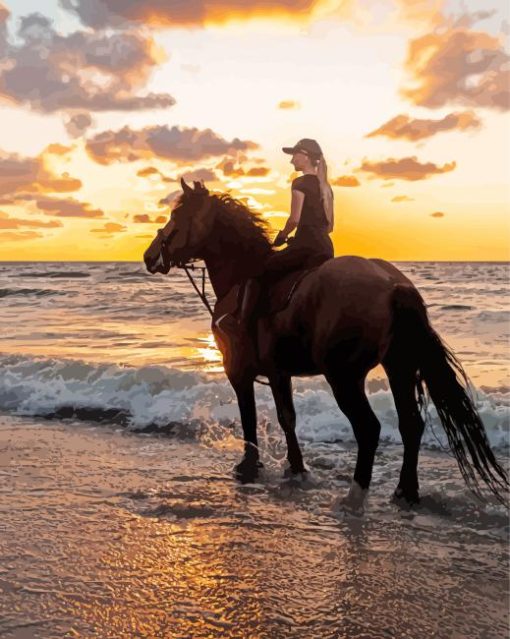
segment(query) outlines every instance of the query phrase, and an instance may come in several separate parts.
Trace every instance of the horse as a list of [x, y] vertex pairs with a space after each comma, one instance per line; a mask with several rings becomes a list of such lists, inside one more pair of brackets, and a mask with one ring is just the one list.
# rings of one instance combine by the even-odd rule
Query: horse
[[465, 482], [475, 495], [482, 497], [480, 479], [500, 502], [509, 485], [507, 475], [495, 458], [470, 392], [469, 381], [460, 361], [431, 326], [423, 298], [410, 280], [392, 264], [381, 259], [367, 259], [352, 255], [331, 258], [309, 272], [298, 281], [292, 296], [285, 307], [272, 315], [257, 315], [252, 334], [241, 333], [227, 340], [216, 320], [235, 307], [235, 295], [244, 281], [255, 274], [261, 262], [275, 250], [270, 241], [267, 221], [229, 193], [210, 193], [203, 183], [195, 182], [192, 188], [181, 178], [182, 193], [178, 197], [168, 222], [157, 234], [143, 255], [149, 273], [168, 273], [172, 266], [181, 266], [193, 260], [204, 260], [216, 298], [211, 329], [223, 357], [224, 369], [237, 398], [244, 438], [244, 455], [235, 468], [235, 476], [242, 482], [253, 482], [258, 476], [260, 467], [254, 383], [259, 375], [266, 377], [274, 398], [278, 420], [285, 434], [290, 475], [299, 476], [307, 472], [295, 430], [296, 418], [292, 395], [292, 376], [324, 375], [338, 405], [352, 425], [358, 449], [354, 473], [344, 505], [362, 509], [370, 483], [381, 426], [365, 394], [365, 380], [369, 371], [380, 363], [386, 373], [394, 400], [404, 450], [400, 476], [392, 498], [401, 504], [411, 506], [420, 502], [417, 467], [421, 440], [425, 425], [423, 408], [430, 397], [434, 404]]

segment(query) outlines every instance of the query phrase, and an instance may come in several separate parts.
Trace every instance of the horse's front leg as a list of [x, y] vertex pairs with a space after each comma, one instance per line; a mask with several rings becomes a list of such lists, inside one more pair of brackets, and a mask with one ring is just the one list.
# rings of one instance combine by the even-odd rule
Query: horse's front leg
[[279, 423], [284, 431], [287, 443], [288, 452], [287, 456], [292, 474], [297, 474], [306, 472], [303, 462], [302, 454], [299, 445], [295, 432], [296, 422], [296, 415], [292, 395], [292, 382], [290, 376], [276, 375], [268, 377], [275, 402]]
[[253, 482], [258, 476], [259, 469], [262, 465], [259, 460], [259, 454], [257, 438], [257, 420], [254, 390], [254, 382], [251, 378], [249, 381], [237, 382], [231, 380], [235, 392], [237, 397], [242, 425], [245, 445], [243, 458], [240, 463], [236, 465], [235, 470], [236, 478], [243, 483]]

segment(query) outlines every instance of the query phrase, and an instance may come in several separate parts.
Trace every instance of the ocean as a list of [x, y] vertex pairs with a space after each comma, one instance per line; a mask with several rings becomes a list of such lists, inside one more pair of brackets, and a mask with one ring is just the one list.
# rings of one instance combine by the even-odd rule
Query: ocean
[[[238, 418], [233, 391], [226, 379], [210, 328], [210, 318], [183, 271], [173, 269], [168, 276], [148, 274], [142, 263], [25, 263], [0, 263], [0, 363], [3, 373], [0, 383], [0, 411], [27, 416], [83, 416], [90, 420], [117, 421], [131, 429], [198, 429], [202, 437], [208, 427], [221, 434], [220, 425]], [[409, 262], [396, 264], [416, 284], [425, 299], [432, 324], [460, 358], [473, 384], [475, 398], [493, 447], [504, 450], [509, 447], [510, 360], [510, 263]], [[320, 377], [294, 379], [298, 434], [302, 440], [312, 442], [354, 441], [351, 427], [340, 412], [325, 381]], [[400, 443], [393, 400], [382, 368], [373, 369], [367, 383], [370, 401], [382, 424], [382, 441]], [[275, 413], [270, 392], [265, 386], [256, 385], [260, 421], [275, 422]], [[438, 448], [447, 442], [431, 412], [431, 425], [424, 434], [424, 446]]]

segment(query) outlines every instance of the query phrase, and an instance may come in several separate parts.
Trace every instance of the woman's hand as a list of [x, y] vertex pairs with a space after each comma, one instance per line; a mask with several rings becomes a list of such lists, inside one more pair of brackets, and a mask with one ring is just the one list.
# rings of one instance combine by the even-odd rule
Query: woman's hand
[[282, 245], [286, 242], [287, 238], [283, 231], [281, 230], [280, 230], [277, 235], [273, 242], [273, 246], [277, 247]]

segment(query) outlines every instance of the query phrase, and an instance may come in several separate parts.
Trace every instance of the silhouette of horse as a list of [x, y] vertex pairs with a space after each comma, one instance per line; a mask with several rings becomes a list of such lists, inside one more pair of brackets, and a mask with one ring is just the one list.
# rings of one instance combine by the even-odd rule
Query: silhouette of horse
[[350, 421], [358, 446], [354, 477], [344, 505], [350, 508], [361, 508], [371, 480], [373, 464], [380, 433], [380, 424], [367, 399], [364, 388], [367, 373], [379, 363], [384, 367], [393, 395], [405, 452], [394, 499], [405, 505], [419, 502], [418, 457], [424, 425], [422, 410], [426, 397], [424, 384], [435, 406], [464, 479], [474, 493], [481, 497], [479, 477], [500, 501], [508, 486], [507, 475], [493, 455], [483, 425], [469, 394], [469, 383], [460, 362], [430, 325], [424, 301], [410, 280], [391, 264], [383, 260], [344, 256], [328, 260], [301, 279], [286, 307], [272, 315], [257, 316], [253, 341], [241, 333], [240, 341], [226, 340], [214, 320], [235, 308], [238, 286], [256, 272], [261, 260], [266, 259], [272, 250], [266, 222], [228, 194], [213, 194], [196, 181], [193, 189], [181, 179], [182, 192], [167, 224], [162, 228], [143, 255], [148, 272], [168, 273], [170, 267], [196, 259], [204, 259], [217, 300], [213, 318], [212, 330], [223, 357], [225, 372], [237, 396], [245, 442], [244, 457], [235, 469], [238, 480], [249, 482], [257, 477], [260, 468], [254, 384], [257, 375], [267, 376], [273, 394], [279, 422], [286, 436], [290, 471], [295, 474], [306, 472], [295, 431], [296, 417], [292, 396], [292, 376], [325, 375], [339, 407]]

